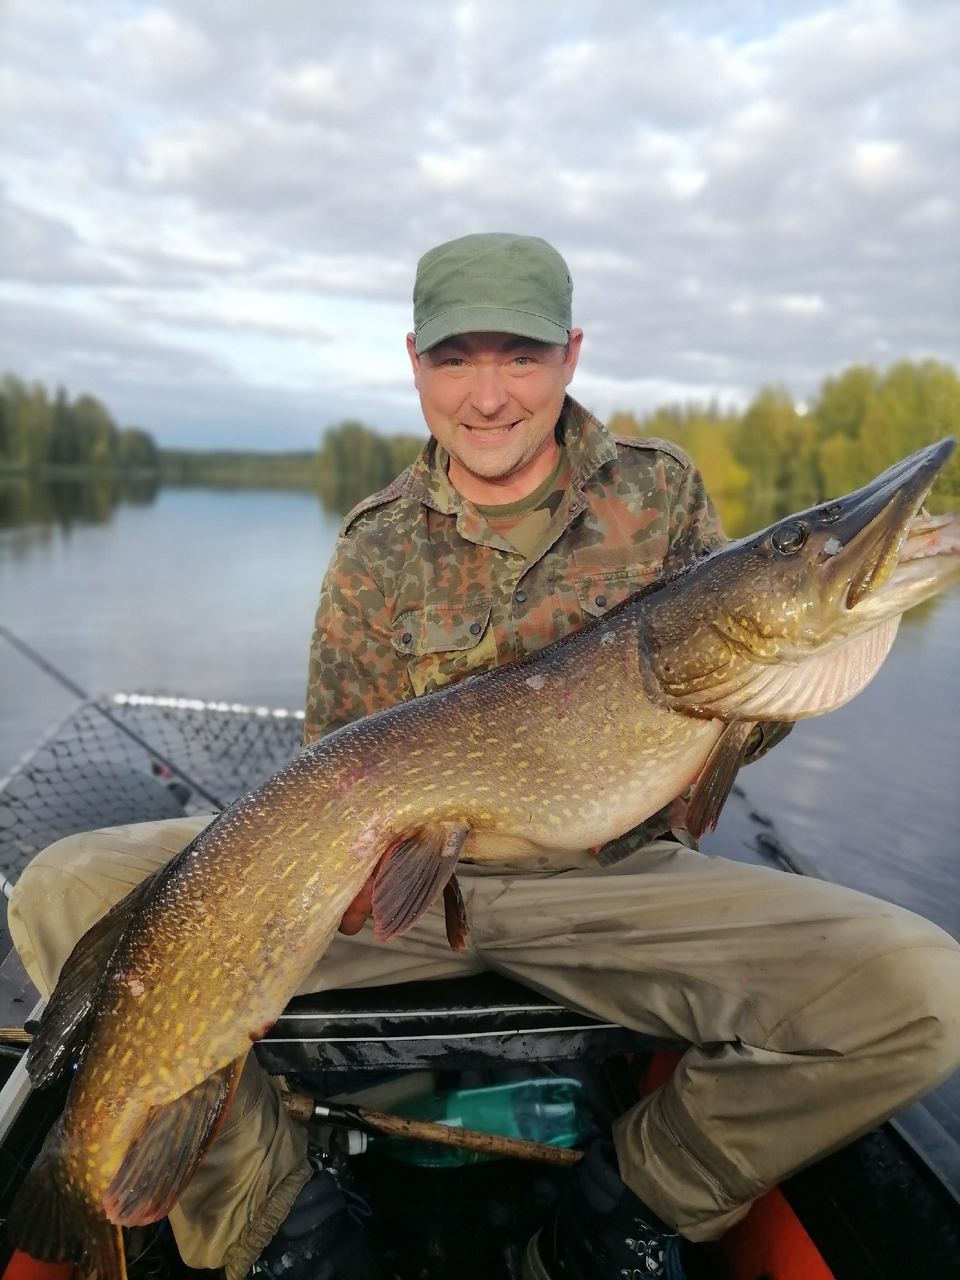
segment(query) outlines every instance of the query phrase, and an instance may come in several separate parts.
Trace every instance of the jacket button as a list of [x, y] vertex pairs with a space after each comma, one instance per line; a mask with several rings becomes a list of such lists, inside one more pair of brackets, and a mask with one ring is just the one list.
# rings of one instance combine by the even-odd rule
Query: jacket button
[[482, 627], [480, 623], [476, 622], [471, 624], [469, 629], [471, 634], [475, 635], [479, 635], [482, 631]]
[[411, 644], [412, 639], [412, 635], [408, 632], [404, 632], [401, 637], [401, 642], [405, 645]]
[[527, 600], [527, 593], [521, 589], [516, 592], [515, 597], [516, 601], [521, 604]]
[[603, 594], [595, 596], [595, 603], [597, 607], [601, 608], [605, 607], [606, 603], [606, 598]]

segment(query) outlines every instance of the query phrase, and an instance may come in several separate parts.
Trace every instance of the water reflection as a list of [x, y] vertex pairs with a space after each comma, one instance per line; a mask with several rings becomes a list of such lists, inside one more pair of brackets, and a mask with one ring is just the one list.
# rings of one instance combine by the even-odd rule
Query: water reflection
[[6, 478], [0, 481], [0, 529], [53, 528], [68, 532], [76, 525], [107, 524], [120, 504], [147, 506], [154, 502], [160, 487], [157, 476], [110, 476], [77, 477], [24, 477]]

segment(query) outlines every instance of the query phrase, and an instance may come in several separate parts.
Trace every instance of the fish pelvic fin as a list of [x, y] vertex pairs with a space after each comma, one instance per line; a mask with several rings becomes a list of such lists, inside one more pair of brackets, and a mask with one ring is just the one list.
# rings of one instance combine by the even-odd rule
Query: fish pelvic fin
[[686, 810], [686, 828], [695, 840], [699, 840], [705, 831], [714, 829], [744, 759], [748, 743], [756, 725], [751, 721], [734, 721], [726, 725], [703, 766]]
[[59, 1120], [49, 1134], [33, 1166], [27, 1175], [11, 1207], [6, 1224], [6, 1233], [11, 1245], [38, 1261], [72, 1263], [98, 1280], [127, 1280], [127, 1274], [122, 1229], [109, 1221], [96, 1207], [73, 1191], [77, 1181], [71, 1175], [68, 1147], [63, 1138], [62, 1124]]
[[467, 947], [468, 927], [465, 908], [457, 877], [454, 872], [443, 888], [443, 897], [445, 917], [445, 929], [448, 942], [453, 951], [462, 951]]
[[42, 1087], [55, 1083], [79, 1057], [85, 1047], [99, 986], [129, 921], [149, 898], [154, 888], [155, 876], [150, 876], [128, 894], [82, 936], [65, 962], [55, 989], [40, 1019], [40, 1025], [26, 1056], [26, 1067], [33, 1086]]
[[130, 1227], [147, 1225], [168, 1215], [216, 1136], [232, 1101], [246, 1058], [245, 1053], [171, 1103], [151, 1108], [112, 1181], [103, 1200], [103, 1208], [109, 1221]]
[[[377, 940], [386, 941], [407, 932], [440, 895], [450, 880], [471, 827], [465, 823], [427, 825], [415, 831], [403, 834], [383, 858], [377, 871], [372, 898], [374, 933]], [[448, 938], [453, 949], [462, 949], [466, 936], [466, 921], [458, 888], [454, 887], [444, 904]]]

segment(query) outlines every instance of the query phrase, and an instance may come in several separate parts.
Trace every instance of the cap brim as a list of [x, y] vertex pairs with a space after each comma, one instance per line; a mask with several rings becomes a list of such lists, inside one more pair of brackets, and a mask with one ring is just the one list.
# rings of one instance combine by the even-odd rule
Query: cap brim
[[534, 313], [489, 306], [472, 306], [451, 309], [425, 322], [415, 334], [415, 348], [418, 355], [451, 337], [474, 332], [504, 333], [552, 344], [566, 344], [570, 332], [561, 325]]

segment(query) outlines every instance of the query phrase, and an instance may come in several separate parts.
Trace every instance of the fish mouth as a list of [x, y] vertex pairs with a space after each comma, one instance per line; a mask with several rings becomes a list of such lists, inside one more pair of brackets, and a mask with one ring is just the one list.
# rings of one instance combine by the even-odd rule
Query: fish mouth
[[821, 519], [828, 520], [823, 526], [822, 558], [831, 560], [830, 573], [839, 581], [848, 580], [844, 602], [846, 609], [851, 610], [884, 585], [892, 576], [899, 562], [900, 554], [916, 516], [937, 475], [951, 455], [955, 446], [954, 437], [948, 437], [916, 452], [893, 466], [862, 488], [820, 509]]

